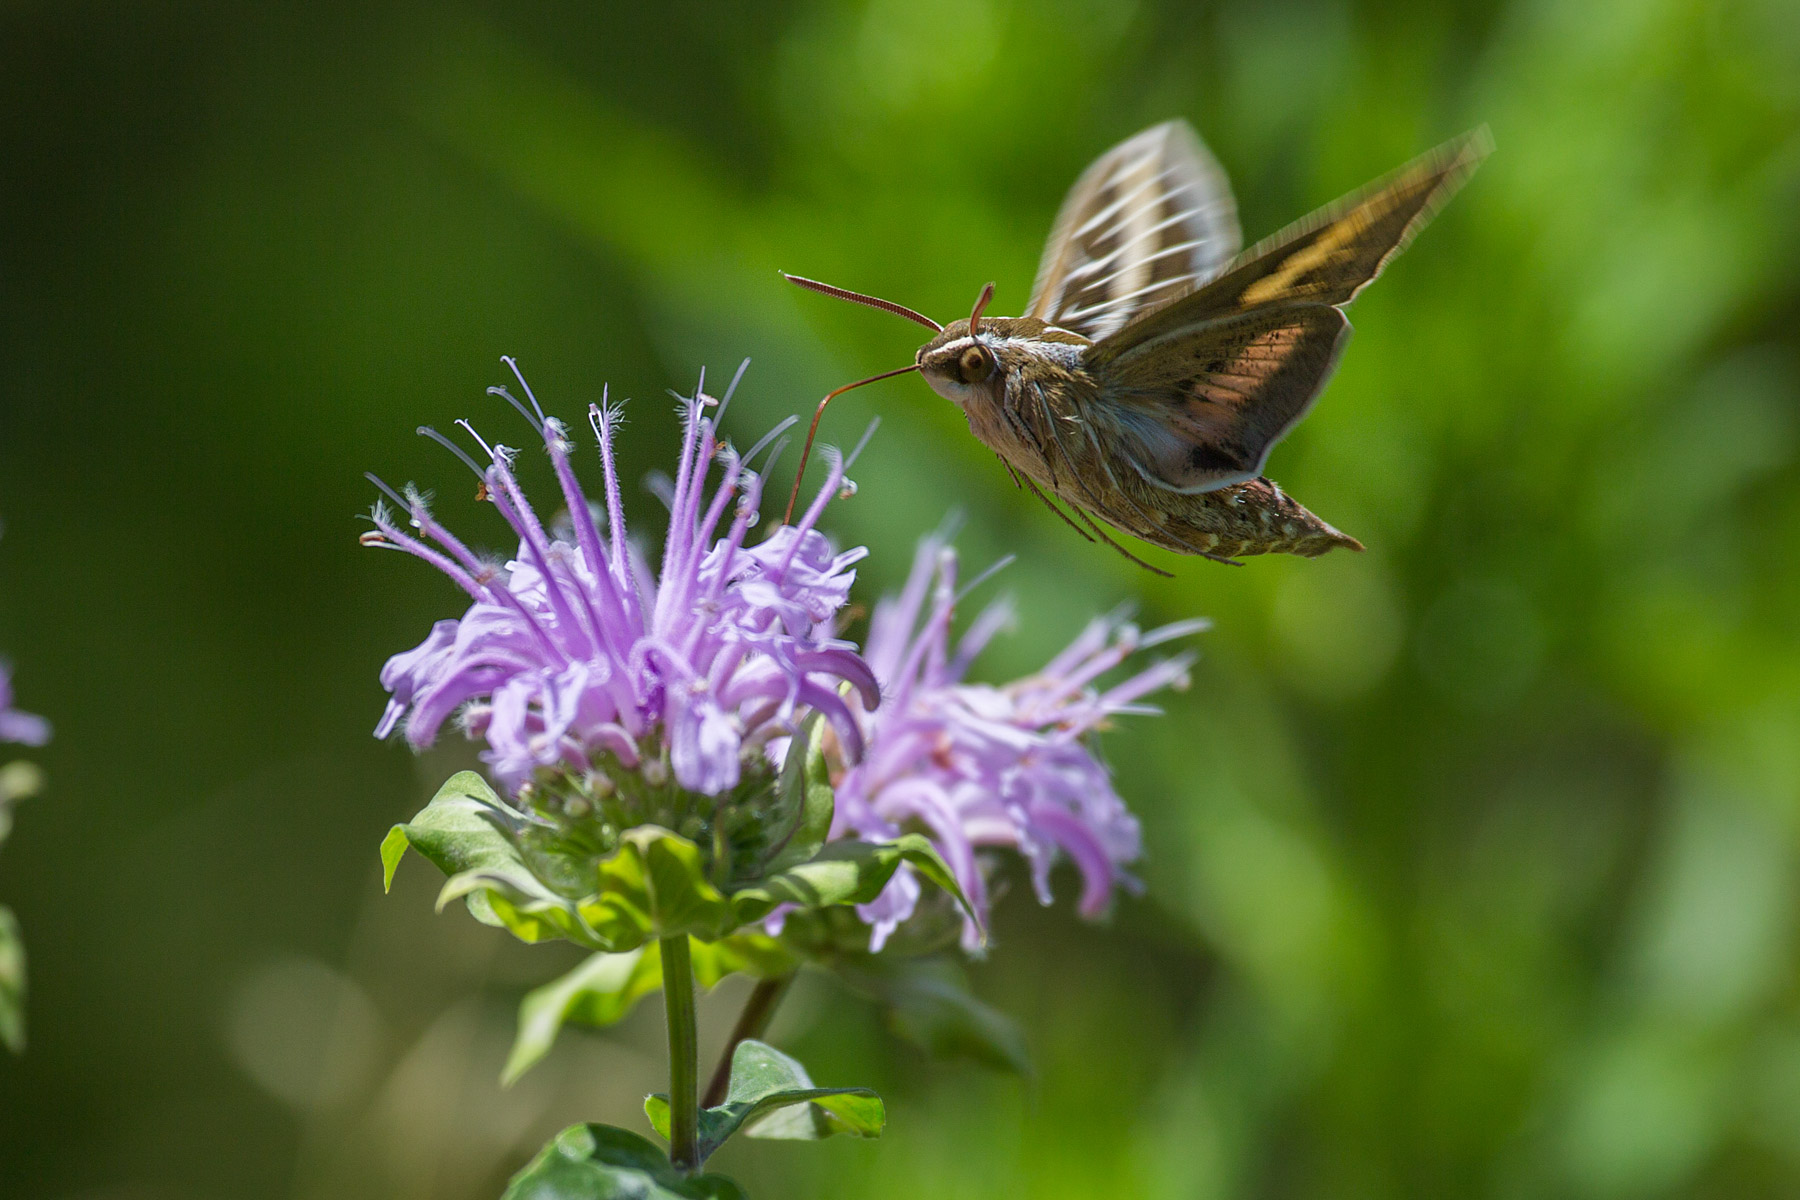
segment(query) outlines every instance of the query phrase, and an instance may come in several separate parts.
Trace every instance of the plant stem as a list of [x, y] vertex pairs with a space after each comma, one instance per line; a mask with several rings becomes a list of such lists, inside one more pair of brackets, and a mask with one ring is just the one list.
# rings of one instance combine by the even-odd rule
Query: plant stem
[[737, 1046], [746, 1039], [761, 1037], [795, 976], [794, 971], [774, 978], [759, 980], [746, 1002], [724, 1048], [701, 1103], [706, 1108], [717, 1106], [725, 1100], [729, 1088], [732, 1060]]
[[670, 1158], [677, 1167], [690, 1172], [699, 1168], [697, 1144], [698, 1108], [697, 1100], [698, 1052], [695, 993], [688, 937], [684, 934], [660, 939], [660, 947], [670, 1055]]

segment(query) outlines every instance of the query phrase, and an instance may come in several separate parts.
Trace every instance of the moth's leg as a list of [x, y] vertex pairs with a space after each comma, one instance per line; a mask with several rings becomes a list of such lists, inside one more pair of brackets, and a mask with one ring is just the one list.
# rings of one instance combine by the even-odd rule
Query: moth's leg
[[1036, 496], [1054, 513], [1075, 532], [1091, 544], [1095, 539], [1077, 525], [1043, 493], [1029, 477], [1024, 477], [1024, 483], [1031, 493]]
[[[1008, 387], [1001, 392], [1000, 411], [1018, 445], [1032, 447], [1039, 453], [1040, 459], [1044, 457], [1040, 439], [1036, 437], [1026, 423], [1014, 399], [1014, 388]], [[1001, 455], [1002, 460], [1008, 467], [1009, 471], [1013, 470], [1012, 464]], [[1050, 465], [1054, 476], [1054, 464]]]
[[1078, 414], [1060, 415], [1041, 384], [1035, 382], [1030, 385], [1036, 397], [1035, 420], [1043, 429], [1032, 439], [1041, 459], [1047, 464], [1051, 477], [1050, 487], [1060, 497], [1067, 499], [1057, 468], [1059, 458], [1064, 469], [1062, 473], [1088, 498], [1086, 502], [1095, 505], [1103, 504], [1105, 500], [1093, 491], [1088, 478], [1089, 472], [1084, 469], [1084, 456], [1072, 453], [1069, 445], [1064, 439], [1065, 425], [1085, 425]]
[[[1085, 510], [1077, 508], [1076, 512], [1101, 540], [1125, 557], [1139, 566], [1157, 575], [1167, 578], [1173, 578], [1173, 574], [1145, 562], [1131, 553], [1111, 538], [1093, 519]], [[1231, 560], [1220, 559], [1226, 562]]]
[[1069, 457], [1061, 443], [1055, 414], [1040, 384], [1034, 382], [1030, 385], [1036, 398], [1035, 423], [1043, 426], [1042, 430], [1032, 430], [1027, 436], [1047, 468], [1050, 476], [1050, 487], [1060, 495], [1061, 491], [1058, 469], [1058, 456], [1079, 482], [1080, 472], [1074, 469], [1074, 461]]
[[[1096, 462], [1106, 477], [1111, 496], [1120, 500], [1134, 510], [1144, 529], [1155, 529], [1167, 533], [1168, 514], [1147, 509], [1120, 480], [1113, 470], [1110, 459], [1100, 446], [1091, 425], [1084, 425], [1083, 430], [1094, 453], [1092, 461]], [[1207, 553], [1182, 540], [1181, 545], [1187, 552], [1202, 555]], [[1111, 506], [1103, 500], [1097, 499], [1092, 507], [1104, 509]], [[1084, 492], [1093, 497], [1094, 492], [1084, 486]]]

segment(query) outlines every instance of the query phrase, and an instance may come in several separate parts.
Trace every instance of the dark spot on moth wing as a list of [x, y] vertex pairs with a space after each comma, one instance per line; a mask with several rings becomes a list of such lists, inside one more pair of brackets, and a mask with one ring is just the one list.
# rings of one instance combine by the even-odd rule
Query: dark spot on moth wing
[[1240, 474], [1253, 469], [1254, 461], [1240, 446], [1218, 446], [1206, 444], [1197, 444], [1192, 447], [1188, 456], [1189, 471], [1206, 475], [1227, 475]]

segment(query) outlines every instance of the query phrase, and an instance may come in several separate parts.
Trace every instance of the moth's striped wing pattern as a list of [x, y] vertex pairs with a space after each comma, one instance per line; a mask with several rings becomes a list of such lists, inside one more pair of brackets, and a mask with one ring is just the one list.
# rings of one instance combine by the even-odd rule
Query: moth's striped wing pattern
[[1122, 327], [1132, 315], [1180, 296], [1218, 273], [1240, 249], [1235, 207], [1225, 174], [1188, 124], [1173, 120], [1141, 132], [1101, 156], [1081, 175], [1065, 200], [1048, 240], [1026, 314], [1098, 341]]
[[1147, 481], [1178, 492], [1203, 492], [1256, 478], [1272, 446], [1304, 416], [1331, 373], [1350, 326], [1341, 310], [1406, 244], [1467, 177], [1489, 149], [1485, 131], [1477, 131], [1423, 156], [1386, 179], [1315, 214], [1241, 254], [1196, 290], [1140, 314], [1084, 352], [1084, 363], [1108, 377], [1113, 418], [1125, 432], [1119, 449]]

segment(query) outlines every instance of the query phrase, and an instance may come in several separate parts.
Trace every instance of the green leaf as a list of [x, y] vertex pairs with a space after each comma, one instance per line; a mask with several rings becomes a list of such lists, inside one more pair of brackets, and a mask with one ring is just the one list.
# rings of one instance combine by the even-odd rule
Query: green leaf
[[398, 866], [410, 844], [410, 840], [405, 825], [394, 825], [381, 843], [380, 852], [384, 874], [384, 893], [391, 891], [393, 879]]
[[[606, 953], [624, 953], [656, 938], [683, 935], [711, 942], [765, 917], [783, 903], [807, 908], [864, 903], [875, 898], [903, 861], [971, 909], [946, 865], [926, 838], [914, 833], [884, 844], [845, 839], [824, 844], [813, 856], [726, 895], [709, 877], [701, 851], [692, 841], [659, 826], [646, 825], [625, 831], [615, 852], [581, 868], [592, 873], [592, 890], [583, 896], [580, 881], [559, 878], [554, 885], [535, 872], [512, 835], [528, 819], [504, 803], [476, 772], [462, 772], [450, 778], [414, 820], [391, 829], [381, 846], [385, 882], [389, 884], [407, 847], [417, 850], [448, 876], [438, 898], [439, 908], [461, 898], [478, 921], [506, 929], [527, 943], [561, 939]], [[829, 798], [821, 792], [806, 800], [800, 833], [806, 848], [829, 823]], [[829, 790], [820, 761], [807, 788]]]
[[909, 834], [890, 844], [899, 848], [901, 858], [920, 875], [953, 897], [976, 924], [985, 942], [986, 932], [982, 925], [981, 914], [975, 910], [963, 892], [948, 865], [925, 835]]
[[712, 942], [696, 941], [691, 945], [691, 963], [697, 985], [708, 990], [730, 974], [743, 973], [758, 979], [775, 978], [789, 974], [798, 968], [801, 960], [784, 943], [760, 931], [741, 930]]
[[[597, 864], [595, 893], [576, 901], [551, 890], [515, 856], [511, 863], [499, 868], [489, 865], [462, 871], [447, 882], [439, 899], [440, 905], [457, 896], [485, 892], [485, 907], [496, 922], [528, 942], [560, 937], [597, 949], [619, 953], [660, 937], [686, 934], [707, 938], [720, 936], [739, 925], [728, 899], [707, 879], [701, 852], [691, 841], [658, 826], [641, 826], [624, 833], [619, 850]], [[495, 831], [502, 844], [511, 846]]]
[[623, 951], [644, 941], [643, 921], [613, 905], [599, 906], [592, 912], [550, 888], [532, 872], [499, 824], [517, 817], [478, 774], [466, 770], [451, 777], [413, 820], [390, 831], [381, 847], [385, 878], [389, 884], [407, 846], [418, 851], [449, 877], [437, 898], [440, 910], [454, 899], [464, 899], [473, 916], [487, 924], [505, 928], [525, 942], [565, 939], [598, 951]]
[[[885, 1124], [885, 1108], [879, 1096], [870, 1089], [821, 1089], [814, 1086], [801, 1063], [760, 1041], [746, 1038], [734, 1051], [729, 1089], [724, 1103], [700, 1113], [698, 1151], [702, 1163], [741, 1127], [751, 1137], [812, 1140], [841, 1133], [868, 1138], [879, 1137]], [[655, 1130], [667, 1139], [670, 1119], [667, 1097], [659, 1094], [647, 1097], [644, 1108]]]
[[464, 770], [450, 777], [412, 821], [391, 830], [382, 844], [382, 857], [390, 872], [403, 852], [397, 844], [397, 834], [449, 876], [486, 869], [501, 872], [514, 868], [520, 861], [515, 849], [489, 816], [509, 809], [479, 774]]
[[641, 875], [652, 931], [657, 938], [686, 934], [713, 937], [734, 927], [730, 903], [708, 878], [701, 852], [691, 841], [656, 826], [643, 826], [626, 832], [621, 852], [611, 862], [623, 861], [634, 851], [642, 862]]
[[23, 943], [18, 923], [10, 909], [0, 905], [0, 1041], [15, 1053], [23, 1053], [26, 1038], [24, 1009], [26, 980], [26, 970]]
[[[602, 1029], [626, 1017], [641, 999], [660, 990], [662, 982], [660, 953], [653, 942], [620, 954], [597, 953], [561, 977], [528, 993], [521, 1003], [517, 1034], [501, 1079], [504, 1086], [513, 1083], [548, 1053], [564, 1025], [573, 1023]], [[786, 975], [798, 967], [798, 959], [777, 940], [762, 933], [740, 932], [711, 943], [695, 941], [690, 950], [696, 983], [709, 990], [729, 974], [742, 972], [761, 979]]]
[[505, 877], [470, 872], [447, 881], [437, 900], [440, 910], [453, 899], [462, 898], [471, 914], [482, 923], [508, 931], [521, 940], [532, 944], [554, 940], [567, 940], [588, 948], [616, 952], [640, 944], [642, 937], [611, 926], [597, 929], [574, 903], [541, 895], [533, 897]]
[[389, 883], [407, 847], [417, 850], [449, 876], [438, 897], [439, 907], [462, 898], [478, 921], [505, 928], [527, 943], [564, 939], [601, 952], [623, 953], [657, 937], [685, 934], [715, 939], [742, 924], [729, 900], [707, 877], [701, 852], [692, 842], [656, 825], [627, 830], [617, 852], [597, 862], [587, 896], [553, 887], [536, 873], [503, 827], [520, 819], [474, 771], [454, 775], [412, 821], [394, 828], [381, 845], [384, 875]]
[[564, 1024], [577, 1023], [598, 1027], [610, 1025], [626, 1016], [641, 998], [661, 989], [660, 957], [652, 945], [617, 954], [597, 953], [563, 976], [527, 994], [521, 1003], [517, 1035], [502, 1075], [502, 1084], [508, 1087], [547, 1054]]
[[[516, 849], [494, 820], [510, 812], [479, 774], [465, 770], [451, 777], [412, 821], [392, 828], [381, 845], [385, 882], [389, 885], [407, 846], [417, 850], [449, 877], [437, 900], [440, 909], [454, 899], [468, 897], [471, 912], [486, 923], [504, 926], [529, 943], [563, 936], [598, 949], [615, 949], [587, 925], [574, 903], [550, 891], [527, 869]], [[478, 904], [476, 894], [487, 893]]]
[[725, 1176], [710, 1174], [685, 1177], [651, 1141], [629, 1131], [590, 1123], [566, 1128], [512, 1179], [501, 1200], [747, 1200], [741, 1188]]
[[937, 1058], [966, 1058], [995, 1068], [1029, 1076], [1031, 1067], [1023, 1033], [1011, 1018], [969, 994], [960, 966], [945, 959], [894, 959], [884, 954], [830, 964], [849, 987], [875, 1003], [891, 1031]]
[[731, 901], [740, 922], [758, 921], [784, 902], [808, 908], [867, 903], [879, 894], [902, 862], [910, 864], [919, 874], [951, 894], [971, 917], [980, 920], [945, 863], [925, 836], [909, 833], [888, 843], [870, 843], [855, 839], [842, 839], [826, 844], [812, 859], [733, 893]]

